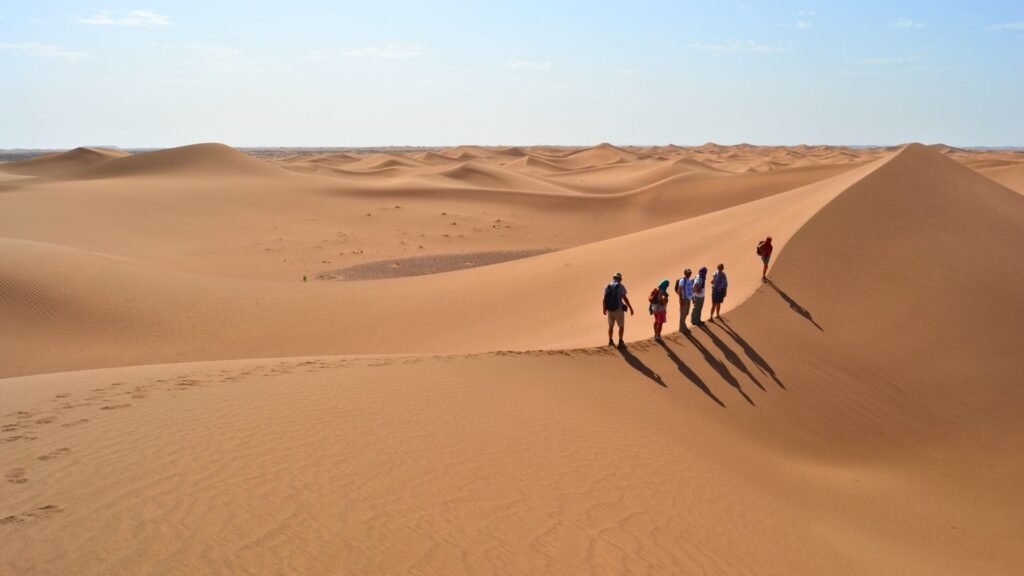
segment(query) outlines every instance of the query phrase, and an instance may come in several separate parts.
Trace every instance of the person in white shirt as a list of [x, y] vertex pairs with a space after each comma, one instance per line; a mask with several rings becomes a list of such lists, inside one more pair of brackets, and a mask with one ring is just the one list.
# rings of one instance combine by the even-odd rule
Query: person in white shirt
[[684, 270], [684, 276], [678, 279], [675, 291], [679, 297], [680, 314], [679, 321], [679, 331], [684, 332], [688, 330], [685, 324], [686, 318], [689, 313], [693, 296], [693, 287], [692, 270], [688, 268]]
[[705, 298], [705, 290], [707, 282], [707, 267], [701, 267], [693, 284], [693, 296], [692, 301], [693, 303], [691, 317], [691, 324], [694, 326], [699, 326], [703, 324], [700, 318]]

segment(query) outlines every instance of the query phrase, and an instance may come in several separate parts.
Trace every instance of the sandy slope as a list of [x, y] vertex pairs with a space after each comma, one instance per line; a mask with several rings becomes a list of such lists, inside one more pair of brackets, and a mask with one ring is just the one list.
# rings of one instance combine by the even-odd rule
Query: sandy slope
[[[0, 307], [17, 321], [0, 328], [9, 358], [2, 369], [6, 375], [58, 370], [190, 360], [332, 353], [459, 352], [594, 345], [603, 342], [599, 304], [601, 291], [613, 271], [623, 271], [638, 303], [632, 337], [649, 335], [643, 295], [664, 277], [681, 275], [683, 267], [714, 266], [719, 262], [748, 264], [730, 267], [731, 293], [724, 310], [742, 301], [759, 284], [760, 268], [752, 248], [758, 236], [770, 230], [779, 249], [803, 222], [849, 185], [875, 168], [870, 164], [817, 183], [675, 223], [522, 260], [446, 274], [371, 282], [321, 283], [246, 281], [175, 272], [140, 262], [35, 242], [2, 240]], [[54, 345], [70, 350], [58, 359], [51, 352]]]
[[[912, 145], [896, 153], [781, 191], [742, 200], [683, 219], [579, 244], [553, 253], [471, 270], [385, 281], [299, 284], [171, 266], [155, 242], [131, 253], [22, 233], [13, 219], [1, 220], [0, 273], [1, 359], [7, 375], [130, 364], [153, 365], [7, 378], [1, 381], [0, 573], [369, 573], [1016, 574], [1024, 560], [1022, 407], [1024, 271], [1016, 254], [1024, 243], [1024, 197], [951, 160], [956, 153]], [[603, 339], [597, 299], [610, 269], [622, 269], [635, 295], [673, 269], [723, 259], [732, 273], [727, 320], [659, 345], [638, 341], [626, 352], [580, 347]], [[281, 202], [276, 187], [238, 186], [207, 206], [252, 203], [296, 211], [359, 199], [332, 176]], [[0, 193], [2, 205], [39, 222], [56, 209], [31, 195], [70, 198], [51, 183]], [[768, 230], [778, 244], [771, 284], [760, 284], [751, 242]], [[212, 189], [195, 186], [182, 200], [153, 184], [140, 191], [164, 209], [194, 202]], [[298, 356], [351, 352], [424, 351], [439, 355], [232, 360], [245, 356]], [[134, 176], [105, 201], [97, 180], [65, 184], [107, 206], [127, 198]], [[657, 194], [638, 191], [619, 196], [636, 213]], [[778, 178], [810, 166], [708, 179]], [[750, 150], [717, 151], [709, 144], [701, 154], [756, 155]], [[241, 217], [230, 225], [238, 237], [252, 232]], [[463, 353], [508, 348], [547, 348], [532, 352]], [[677, 197], [695, 203], [699, 193], [681, 185]], [[647, 318], [634, 317], [628, 327], [639, 338]], [[186, 235], [156, 228], [155, 236], [178, 241]], [[601, 148], [599, 158], [637, 151]], [[220, 250], [229, 242], [214, 235], [208, 243]], [[821, 157], [834, 149], [796, 151]], [[468, 146], [452, 155], [482, 155]]]
[[1024, 194], [1024, 160], [1019, 163], [988, 168], [979, 169], [980, 172], [991, 179], [1009, 188]]

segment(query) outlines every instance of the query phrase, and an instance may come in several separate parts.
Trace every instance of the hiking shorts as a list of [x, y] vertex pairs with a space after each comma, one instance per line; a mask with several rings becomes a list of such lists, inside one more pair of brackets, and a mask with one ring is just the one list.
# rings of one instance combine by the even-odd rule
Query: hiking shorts
[[609, 328], [613, 326], [617, 323], [620, 327], [624, 327], [625, 312], [620, 309], [616, 310], [611, 310], [607, 311], [607, 316]]
[[721, 291], [712, 291], [712, 300], [713, 304], [719, 304], [723, 302], [726, 296], [726, 289]]
[[768, 265], [771, 255], [762, 255], [761, 258], [764, 265]]
[[654, 311], [654, 321], [657, 323], [665, 323], [667, 320], [667, 314], [666, 310]]

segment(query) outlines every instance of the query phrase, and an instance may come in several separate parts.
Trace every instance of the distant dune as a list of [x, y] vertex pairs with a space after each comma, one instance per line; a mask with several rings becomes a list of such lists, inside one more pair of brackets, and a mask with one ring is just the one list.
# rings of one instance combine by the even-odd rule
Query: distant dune
[[69, 151], [46, 155], [18, 162], [0, 164], [2, 170], [14, 174], [35, 176], [58, 175], [88, 167], [113, 159], [125, 157], [127, 153], [118, 150], [80, 147]]
[[80, 179], [95, 179], [118, 178], [133, 176], [162, 177], [185, 177], [194, 175], [215, 176], [238, 176], [247, 178], [280, 176], [283, 172], [273, 165], [256, 159], [223, 144], [197, 144], [178, 148], [141, 153], [112, 159], [92, 165], [82, 170], [75, 172], [73, 176]]

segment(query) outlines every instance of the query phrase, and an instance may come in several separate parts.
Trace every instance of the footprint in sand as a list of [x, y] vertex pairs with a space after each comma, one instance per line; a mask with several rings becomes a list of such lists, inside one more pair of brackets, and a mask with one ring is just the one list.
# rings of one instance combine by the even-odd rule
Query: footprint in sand
[[50, 504], [35, 509], [29, 512], [22, 514], [32, 518], [44, 518], [63, 511], [59, 506]]
[[21, 440], [29, 441], [38, 439], [39, 438], [34, 436], [20, 435], [14, 435], [16, 436], [11, 436], [0, 438], [0, 443], [10, 443], [15, 442]]
[[7, 516], [0, 519], [0, 525], [15, 524], [24, 522], [33, 519], [43, 519], [63, 511], [59, 506], [51, 504], [36, 508], [30, 511], [19, 514]]
[[64, 427], [72, 427], [84, 424], [89, 422], [89, 419], [81, 419], [74, 421], [65, 423], [60, 426]]
[[46, 454], [39, 456], [37, 459], [41, 461], [45, 461], [60, 457], [68, 454], [71, 452], [71, 448], [64, 447], [52, 451]]
[[13, 468], [5, 474], [5, 479], [9, 482], [15, 484], [23, 484], [28, 482], [28, 480], [25, 476], [25, 468]]
[[123, 404], [118, 404], [101, 406], [100, 409], [103, 410], [115, 410], [120, 409], [127, 408], [132, 406], [132, 404], [127, 403]]

